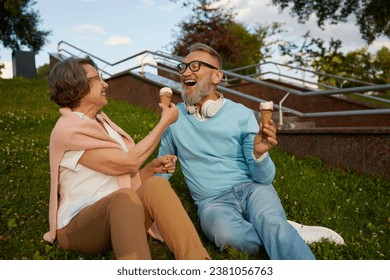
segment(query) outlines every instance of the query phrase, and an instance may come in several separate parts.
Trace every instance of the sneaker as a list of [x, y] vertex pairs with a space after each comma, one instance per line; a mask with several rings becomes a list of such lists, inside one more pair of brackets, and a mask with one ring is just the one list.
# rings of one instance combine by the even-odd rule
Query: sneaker
[[305, 242], [309, 244], [314, 243], [325, 241], [326, 241], [337, 244], [338, 245], [343, 245], [345, 244], [343, 239], [339, 234], [332, 230], [328, 228], [319, 226], [308, 226], [304, 225], [288, 220], [289, 224], [295, 229], [296, 229], [299, 234]]

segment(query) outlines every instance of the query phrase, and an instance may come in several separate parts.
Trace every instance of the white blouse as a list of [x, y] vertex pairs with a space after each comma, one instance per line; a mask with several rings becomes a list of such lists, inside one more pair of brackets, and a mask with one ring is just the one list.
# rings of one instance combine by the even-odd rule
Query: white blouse
[[[84, 208], [94, 203], [102, 198], [119, 189], [117, 178], [118, 177], [106, 175], [86, 167], [78, 163], [85, 150], [81, 150], [77, 151], [66, 151], [60, 163], [59, 186], [59, 193], [60, 195], [57, 222], [57, 228], [59, 229], [65, 227], [75, 215], [76, 215]], [[129, 152], [120, 134], [115, 131], [98, 115], [97, 117], [104, 125], [110, 136], [120, 143], [124, 151]], [[85, 115], [78, 112], [74, 112], [75, 114], [84, 119], [89, 118]]]

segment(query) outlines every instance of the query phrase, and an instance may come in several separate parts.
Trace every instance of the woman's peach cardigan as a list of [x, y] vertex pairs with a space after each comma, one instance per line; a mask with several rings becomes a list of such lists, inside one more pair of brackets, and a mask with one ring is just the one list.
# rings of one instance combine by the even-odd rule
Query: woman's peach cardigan
[[[58, 197], [58, 190], [59, 168], [60, 162], [63, 156], [66, 151], [83, 150], [98, 148], [113, 148], [122, 149], [120, 144], [109, 136], [101, 126], [94, 120], [87, 119], [82, 119], [71, 111], [69, 108], [60, 108], [61, 115], [51, 133], [49, 150], [51, 182], [50, 189], [49, 216], [49, 220], [50, 230], [42, 236], [47, 242], [52, 242], [56, 239], [57, 223]], [[118, 182], [119, 188], [126, 188], [137, 189], [141, 184], [140, 177], [138, 173], [131, 177], [130, 174], [118, 176]], [[117, 132], [122, 135], [129, 150], [135, 146], [133, 139], [124, 131], [114, 123], [102, 112], [100, 114], [105, 121]]]

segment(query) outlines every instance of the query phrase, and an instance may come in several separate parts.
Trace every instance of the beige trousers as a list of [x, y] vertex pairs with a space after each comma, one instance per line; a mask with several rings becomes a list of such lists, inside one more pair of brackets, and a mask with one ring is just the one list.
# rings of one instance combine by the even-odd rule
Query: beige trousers
[[141, 187], [135, 192], [129, 189], [121, 189], [85, 208], [74, 217], [67, 226], [57, 231], [57, 239], [60, 246], [65, 249], [91, 255], [113, 250], [117, 259], [137, 259], [144, 260], [151, 259], [150, 251], [148, 246], [146, 230], [150, 227], [154, 220], [165, 242], [176, 258], [181, 260], [200, 259], [211, 259], [203, 246], [195, 228], [176, 194], [172, 189], [168, 181], [161, 177], [151, 177], [143, 183]]

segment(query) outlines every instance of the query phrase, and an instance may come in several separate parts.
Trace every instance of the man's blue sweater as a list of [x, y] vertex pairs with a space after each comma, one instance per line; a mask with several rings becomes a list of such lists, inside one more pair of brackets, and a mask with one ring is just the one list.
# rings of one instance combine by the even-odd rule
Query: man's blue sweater
[[177, 155], [189, 190], [196, 204], [205, 201], [209, 201], [223, 193], [234, 185], [251, 181], [255, 181], [262, 184], [271, 184], [275, 175], [275, 166], [268, 154], [260, 160], [253, 160], [253, 146], [254, 138], [259, 129], [259, 127], [253, 112], [243, 105], [225, 98], [225, 103], [218, 113], [213, 117], [200, 121], [195, 115], [187, 114], [184, 103], [178, 103], [179, 119], [167, 129], [162, 138], [158, 156], [169, 154]]

